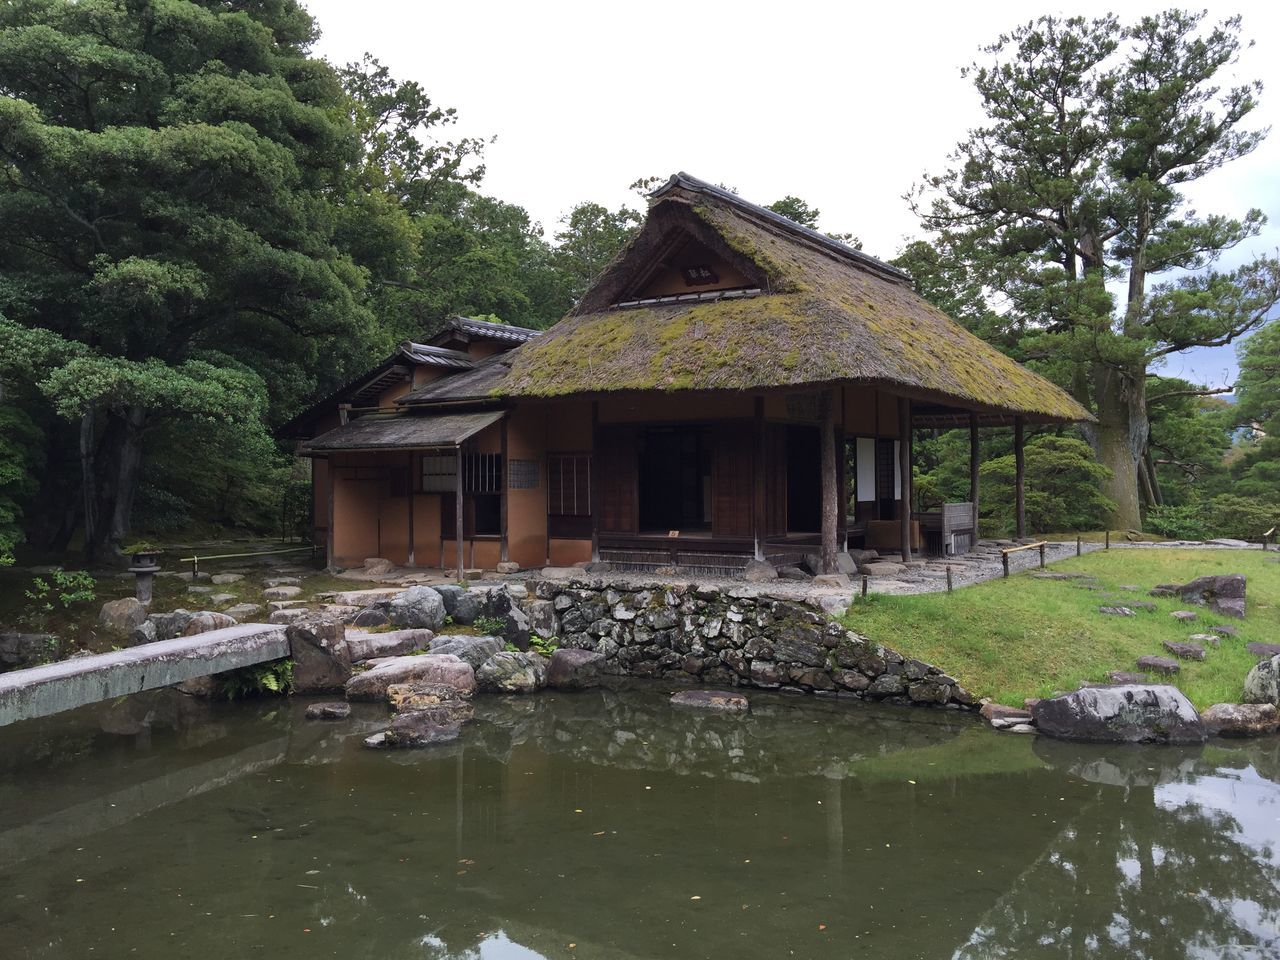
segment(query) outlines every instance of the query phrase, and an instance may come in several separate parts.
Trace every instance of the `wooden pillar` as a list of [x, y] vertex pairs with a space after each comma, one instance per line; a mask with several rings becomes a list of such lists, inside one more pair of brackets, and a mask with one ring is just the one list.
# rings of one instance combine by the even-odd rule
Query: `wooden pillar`
[[847, 408], [844, 389], [842, 386], [836, 395], [840, 402], [840, 415], [835, 437], [835, 453], [837, 458], [838, 488], [837, 514], [839, 535], [838, 548], [841, 552], [848, 552], [848, 515], [849, 495], [847, 471], [847, 453], [844, 429], [845, 425], [845, 412]]
[[592, 401], [592, 449], [589, 476], [589, 495], [591, 515], [591, 555], [593, 563], [600, 560], [599, 544], [599, 530], [601, 497], [600, 478], [599, 414], [598, 401]]
[[823, 394], [820, 401], [821, 413], [820, 438], [821, 516], [820, 565], [824, 574], [838, 573], [837, 555], [837, 525], [838, 477], [835, 450], [834, 404], [830, 392]]
[[1022, 416], [1016, 416], [1014, 424], [1015, 480], [1015, 501], [1016, 537], [1020, 539], [1026, 537], [1025, 502], [1025, 468], [1024, 445], [1024, 426]]
[[508, 467], [508, 426], [507, 417], [503, 416], [500, 422], [500, 456], [498, 478], [500, 489], [500, 562], [507, 562], [509, 558], [508, 551], [508, 492], [509, 488]]
[[763, 396], [756, 396], [754, 404], [754, 430], [755, 448], [753, 476], [753, 501], [752, 520], [754, 543], [754, 555], [756, 560], [761, 561], [765, 560], [765, 549], [767, 534], [766, 503], [766, 466], [767, 446], [764, 413], [765, 400]]
[[455, 480], [455, 531], [457, 575], [459, 580], [464, 579], [464, 511], [463, 456], [462, 447], [459, 443], [455, 448], [456, 461]]
[[328, 513], [326, 545], [326, 567], [330, 570], [334, 570], [334, 545], [335, 541], [334, 524], [335, 513], [334, 506], [335, 474], [332, 459], [326, 459], [326, 473], [328, 484]]
[[972, 511], [972, 548], [976, 547], [978, 538], [979, 512], [979, 480], [980, 452], [977, 413], [971, 412], [969, 416], [970, 446], [970, 496]]
[[912, 454], [912, 441], [911, 400], [899, 397], [898, 401], [899, 413], [899, 468], [901, 492], [900, 519], [901, 554], [904, 561], [911, 559], [912, 554], [911, 550]]
[[407, 506], [408, 524], [408, 553], [407, 562], [410, 567], [416, 566], [415, 555], [414, 504], [415, 499], [413, 463], [414, 454], [411, 452], [407, 454], [408, 460], [408, 473], [407, 492], [408, 502]]

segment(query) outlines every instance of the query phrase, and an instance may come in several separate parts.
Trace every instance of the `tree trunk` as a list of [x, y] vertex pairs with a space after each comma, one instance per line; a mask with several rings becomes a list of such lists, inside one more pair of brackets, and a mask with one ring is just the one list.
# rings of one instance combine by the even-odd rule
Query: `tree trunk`
[[144, 408], [133, 406], [120, 413], [109, 413], [97, 458], [96, 494], [91, 507], [97, 518], [92, 536], [85, 536], [86, 559], [93, 562], [121, 564], [125, 559], [121, 547], [131, 531], [131, 515], [141, 468], [143, 435], [148, 413]]
[[1140, 460], [1147, 445], [1149, 430], [1145, 406], [1145, 369], [1133, 369], [1124, 371], [1100, 363], [1094, 364], [1093, 377], [1097, 424], [1083, 424], [1085, 434], [1093, 448], [1098, 461], [1112, 471], [1112, 477], [1102, 483], [1102, 492], [1116, 504], [1109, 518], [1111, 529], [1141, 529], [1141, 519], [1138, 472]]

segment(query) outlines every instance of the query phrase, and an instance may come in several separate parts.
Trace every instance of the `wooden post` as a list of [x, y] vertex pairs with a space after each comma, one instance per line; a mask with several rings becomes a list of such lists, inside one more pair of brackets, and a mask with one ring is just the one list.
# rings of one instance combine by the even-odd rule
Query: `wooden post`
[[1041, 569], [1045, 569], [1045, 563], [1046, 547], [1044, 543], [1039, 544], [1039, 565]]
[[598, 401], [593, 401], [591, 422], [592, 430], [592, 447], [589, 476], [589, 493], [592, 529], [591, 540], [591, 556], [593, 562], [598, 562], [600, 558], [599, 545], [600, 499], [600, 473], [599, 456], [600, 450], [598, 425], [599, 421]]
[[411, 451], [408, 455], [408, 475], [407, 492], [408, 502], [407, 506], [408, 524], [408, 565], [412, 567], [416, 566], [415, 555], [414, 509], [415, 494], [414, 489], [413, 454]]
[[507, 417], [503, 416], [500, 422], [500, 457], [498, 475], [498, 479], [500, 486], [500, 562], [507, 562], [509, 558], [508, 547], [508, 492], [509, 488], [508, 467], [508, 428]]
[[837, 558], [837, 531], [838, 475], [835, 454], [834, 404], [828, 391], [820, 399], [821, 415], [820, 436], [821, 511], [821, 531], [820, 564], [823, 574], [833, 574], [838, 571]]
[[951, 565], [946, 565], [946, 578], [947, 592], [953, 592], [953, 574]]
[[757, 396], [754, 401], [755, 455], [753, 459], [753, 500], [752, 521], [754, 541], [754, 556], [757, 561], [764, 561], [767, 534], [766, 503], [766, 467], [767, 446], [764, 413], [765, 401], [763, 396]]
[[1006, 551], [1002, 551], [1002, 557], [1003, 577], [1008, 579], [1009, 573], [1009, 553]]
[[976, 548], [979, 537], [979, 463], [980, 459], [979, 444], [978, 420], [976, 412], [971, 412], [969, 416], [970, 446], [970, 496], [972, 511], [972, 547]]
[[1110, 548], [1110, 533], [1109, 529], [1105, 531], [1105, 540], [1104, 549], [1109, 550]]
[[460, 444], [455, 447], [455, 531], [457, 575], [459, 580], [464, 579], [464, 546], [463, 542], [464, 528], [464, 513], [463, 498], [464, 494], [463, 473], [463, 461], [462, 448]]
[[901, 493], [900, 518], [901, 554], [903, 561], [911, 560], [912, 555], [911, 540], [912, 518], [911, 514], [912, 492], [911, 441], [912, 435], [911, 412], [911, 400], [899, 397], [898, 401], [899, 413], [899, 465]]
[[1076, 553], [1077, 557], [1082, 556], [1082, 540], [1080, 535], [1078, 533], [1076, 543]]
[[861, 576], [861, 597], [866, 598], [868, 591], [868, 583], [869, 577], [865, 574]]
[[1014, 426], [1015, 478], [1015, 501], [1016, 537], [1020, 540], [1026, 537], [1025, 502], [1025, 467], [1024, 444], [1024, 426], [1022, 416], [1016, 416]]
[[334, 528], [335, 507], [334, 505], [335, 473], [332, 460], [326, 460], [326, 475], [328, 486], [328, 511], [326, 545], [326, 568], [330, 570], [334, 569], [334, 545], [335, 541]]
[[837, 511], [839, 536], [838, 549], [842, 552], [848, 552], [848, 526], [849, 492], [847, 470], [847, 452], [845, 432], [845, 419], [847, 408], [847, 399], [843, 385], [835, 396], [839, 398], [839, 424], [835, 439], [835, 453], [838, 459], [838, 496]]

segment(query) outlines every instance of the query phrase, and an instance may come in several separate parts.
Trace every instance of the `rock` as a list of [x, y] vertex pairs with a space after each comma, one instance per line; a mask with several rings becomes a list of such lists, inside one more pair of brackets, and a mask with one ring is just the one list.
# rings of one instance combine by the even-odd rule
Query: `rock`
[[445, 624], [446, 612], [443, 600], [440, 594], [432, 588], [424, 586], [413, 586], [387, 600], [379, 601], [373, 606], [379, 607], [384, 611], [390, 623], [403, 628], [417, 628], [437, 631]]
[[224, 605], [236, 599], [235, 594], [222, 593], [210, 595], [210, 602], [220, 606]]
[[767, 582], [778, 579], [778, 570], [774, 565], [764, 561], [752, 559], [748, 561], [742, 572], [742, 579], [748, 582]]
[[51, 634], [33, 633], [3, 632], [0, 636], [0, 667], [5, 670], [26, 668], [47, 662], [55, 658], [59, 645], [57, 637]]
[[1274, 703], [1228, 704], [1214, 704], [1201, 713], [1201, 718], [1210, 732], [1226, 737], [1252, 737], [1275, 733], [1280, 727], [1280, 711]]
[[268, 600], [287, 600], [299, 596], [302, 592], [301, 587], [288, 585], [269, 587], [263, 591], [264, 598]]
[[1245, 605], [1247, 578], [1241, 574], [1225, 574], [1199, 577], [1176, 588], [1178, 594], [1183, 600], [1202, 605], [1208, 605], [1211, 610], [1222, 615], [1243, 619], [1245, 615]]
[[312, 611], [304, 607], [299, 608], [289, 608], [272, 611], [267, 618], [267, 622], [271, 624], [289, 624], [312, 615]]
[[212, 587], [192, 585], [187, 587], [187, 594], [209, 595], [212, 594]]
[[1258, 658], [1269, 658], [1280, 655], [1280, 644], [1275, 643], [1257, 642], [1251, 642], [1246, 644], [1246, 651]]
[[399, 714], [393, 719], [386, 732], [382, 745], [393, 748], [419, 748], [455, 740], [460, 734], [463, 721], [454, 711], [443, 708], [430, 708]]
[[521, 651], [528, 650], [532, 633], [529, 619], [523, 610], [518, 607], [512, 606], [503, 618], [505, 623], [502, 633], [502, 637], [505, 643], [514, 646]]
[[1106, 615], [1128, 617], [1133, 617], [1137, 615], [1134, 610], [1125, 606], [1099, 606], [1099, 612]]
[[797, 566], [784, 566], [777, 568], [778, 577], [783, 580], [798, 582], [807, 582], [813, 580], [812, 575], [801, 568]]
[[1182, 622], [1193, 622], [1198, 619], [1198, 615], [1192, 611], [1175, 611], [1170, 614], [1173, 618]]
[[1023, 723], [1032, 721], [1032, 715], [1029, 709], [1024, 709], [990, 702], [982, 705], [979, 711], [980, 715], [994, 725], [1008, 725], [1015, 723]]
[[362, 628], [385, 626], [390, 624], [390, 619], [385, 609], [374, 606], [370, 606], [358, 611], [350, 620], [351, 625]]
[[529, 601], [525, 604], [525, 612], [528, 617], [530, 630], [533, 634], [546, 639], [557, 637], [560, 631], [559, 620], [554, 603], [549, 600], [534, 599]]
[[1206, 739], [1207, 731], [1191, 703], [1176, 687], [1165, 685], [1124, 685], [1105, 687], [1092, 687], [1041, 700], [1032, 711], [1039, 732], [1062, 739], [1113, 742], [1199, 743]]
[[585, 563], [581, 568], [588, 573], [600, 574], [613, 572], [614, 568], [612, 562], [602, 561], [594, 561]]
[[178, 579], [187, 582], [207, 582], [211, 581], [211, 575], [205, 572], [194, 573], [188, 572], [180, 572], [173, 575]]
[[469, 695], [464, 695], [450, 685], [420, 681], [415, 681], [410, 683], [392, 684], [387, 689], [387, 700], [392, 709], [397, 712], [402, 712], [439, 707], [456, 708], [461, 715], [461, 707], [465, 705]]
[[1207, 645], [1216, 648], [1220, 646], [1221, 638], [1217, 634], [1211, 633], [1197, 633], [1191, 635], [1187, 638], [1187, 642], [1198, 644], [1202, 646]]
[[1218, 538], [1205, 541], [1207, 545], [1232, 548], [1235, 549], [1246, 549], [1252, 546], [1249, 542], [1243, 540], [1228, 538]]
[[155, 642], [158, 638], [156, 624], [149, 619], [138, 626], [130, 635], [129, 641], [131, 646], [136, 646], [141, 644]]
[[1202, 661], [1206, 658], [1204, 649], [1200, 644], [1191, 642], [1163, 641], [1163, 647], [1175, 656], [1182, 659], [1198, 661]]
[[307, 604], [306, 601], [294, 599], [292, 600], [275, 600], [268, 602], [267, 607], [269, 613], [281, 610], [306, 608]]
[[300, 586], [301, 582], [300, 578], [296, 576], [277, 576], [262, 580], [262, 584], [264, 588], [274, 588], [284, 586]]
[[363, 744], [366, 748], [375, 749], [387, 749], [390, 745], [387, 741], [387, 733], [383, 731], [367, 737], [363, 740]]
[[342, 689], [352, 675], [352, 660], [345, 636], [345, 626], [339, 621], [317, 617], [298, 620], [285, 629], [294, 663], [293, 676], [294, 691], [301, 694]]
[[121, 599], [106, 602], [102, 605], [98, 617], [98, 624], [116, 634], [128, 634], [147, 620], [147, 612], [145, 606], [134, 597], [126, 597]]
[[468, 663], [477, 670], [491, 657], [503, 649], [502, 641], [494, 637], [481, 637], [465, 635], [441, 635], [431, 641], [429, 649], [434, 654], [451, 654]]
[[1151, 655], [1138, 657], [1136, 663], [1139, 669], [1148, 672], [1168, 675], [1178, 673], [1181, 667], [1176, 661], [1166, 657]]
[[372, 579], [386, 576], [396, 569], [396, 565], [386, 558], [366, 558], [360, 572], [365, 576]]
[[511, 693], [532, 693], [545, 686], [547, 679], [547, 661], [537, 653], [521, 652], [499, 652], [490, 657], [476, 672], [476, 682], [479, 689], [488, 692]]
[[180, 635], [188, 637], [223, 628], [236, 625], [237, 621], [233, 618], [223, 613], [208, 611], [200, 611], [190, 615], [182, 630]]
[[859, 561], [855, 559], [849, 552], [839, 552], [836, 557], [837, 565], [837, 571], [848, 576], [857, 574]]
[[482, 613], [483, 607], [482, 598], [473, 591], [455, 584], [447, 584], [434, 587], [444, 603], [447, 616], [457, 625], [470, 625]]
[[350, 716], [351, 710], [350, 704], [345, 702], [322, 702], [308, 705], [305, 712], [305, 718], [309, 720], [341, 720], [346, 719]]
[[496, 570], [499, 574], [508, 575], [518, 573], [521, 569], [518, 563], [511, 561], [501, 561], [496, 566]]
[[244, 580], [244, 574], [232, 573], [221, 573], [212, 576], [210, 582], [215, 585], [230, 585]]
[[552, 652], [547, 670], [547, 685], [553, 688], [564, 690], [575, 690], [598, 686], [606, 658], [603, 654], [584, 649], [572, 648], [561, 648]]
[[1035, 734], [1038, 732], [1035, 726], [1027, 723], [1017, 723], [1003, 728], [1004, 732], [1018, 734]]
[[1210, 632], [1223, 637], [1235, 637], [1239, 635], [1239, 629], [1232, 625], [1219, 625], [1209, 628]]
[[1243, 702], [1253, 704], [1263, 704], [1268, 703], [1280, 706], [1280, 654], [1267, 659], [1259, 661], [1248, 673], [1244, 681]]
[[832, 574], [821, 574], [814, 576], [812, 581], [815, 586], [821, 587], [848, 588], [850, 584], [849, 578], [842, 573], [836, 573]]
[[358, 630], [348, 630], [346, 637], [348, 648], [352, 662], [357, 662], [377, 658], [400, 656], [428, 648], [435, 635], [430, 630], [416, 629], [369, 633]]
[[679, 691], [671, 697], [670, 702], [673, 706], [728, 713], [744, 713], [749, 711], [749, 702], [746, 696], [728, 691], [704, 689]]
[[423, 655], [394, 657], [374, 662], [370, 669], [354, 674], [346, 684], [347, 700], [384, 700], [390, 684], [420, 681], [448, 684], [465, 697], [476, 689], [475, 672], [469, 664], [454, 655], [428, 654]]
[[859, 566], [859, 572], [870, 577], [888, 577], [902, 575], [906, 570], [904, 564], [878, 560]]
[[242, 623], [251, 621], [249, 619], [263, 611], [261, 605], [250, 603], [241, 603], [228, 608], [223, 612]]
[[1142, 684], [1146, 682], [1146, 678], [1144, 674], [1119, 670], [1107, 672], [1109, 683], [1123, 685]]

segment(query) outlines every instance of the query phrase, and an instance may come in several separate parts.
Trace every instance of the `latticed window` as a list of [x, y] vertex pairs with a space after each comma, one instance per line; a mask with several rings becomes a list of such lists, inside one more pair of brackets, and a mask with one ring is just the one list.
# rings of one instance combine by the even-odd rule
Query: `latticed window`
[[426, 493], [448, 493], [456, 490], [456, 453], [449, 452], [441, 454], [424, 454], [421, 461], [422, 491]]
[[591, 491], [590, 486], [591, 454], [549, 454], [547, 459], [548, 471], [548, 514], [563, 516], [591, 516]]
[[502, 487], [502, 468], [501, 455], [497, 453], [463, 453], [463, 484], [465, 494], [500, 494]]

